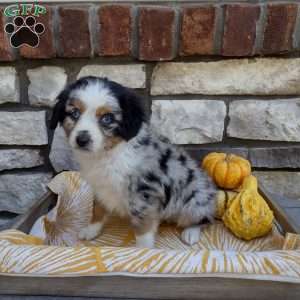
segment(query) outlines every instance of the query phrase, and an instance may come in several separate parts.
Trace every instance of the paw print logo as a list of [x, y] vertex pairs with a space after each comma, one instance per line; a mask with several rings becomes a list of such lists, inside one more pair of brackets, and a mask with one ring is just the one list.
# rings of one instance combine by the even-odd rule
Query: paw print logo
[[7, 23], [4, 29], [6, 33], [11, 34], [10, 41], [12, 47], [17, 48], [23, 45], [27, 45], [34, 48], [38, 47], [40, 39], [39, 35], [41, 35], [45, 30], [45, 26], [41, 23], [37, 23], [33, 16], [29, 16], [25, 18], [18, 16], [14, 18], [12, 23]]

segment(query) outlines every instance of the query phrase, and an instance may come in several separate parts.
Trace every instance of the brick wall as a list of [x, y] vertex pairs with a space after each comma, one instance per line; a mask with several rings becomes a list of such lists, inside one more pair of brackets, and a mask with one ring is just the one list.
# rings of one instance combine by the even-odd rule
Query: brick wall
[[282, 3], [265, 1], [259, 4], [239, 3], [224, 4], [220, 1], [214, 4], [200, 4], [172, 3], [163, 5], [121, 4], [48, 5], [46, 15], [38, 18], [46, 27], [37, 49], [24, 46], [18, 49], [12, 49], [9, 44], [9, 37], [2, 28], [9, 20], [1, 15], [0, 20], [0, 227], [8, 223], [17, 215], [25, 212], [43, 192], [46, 184], [54, 173], [69, 167], [76, 167], [61, 132], [57, 131], [54, 135], [46, 128], [56, 96], [66, 83], [85, 75], [107, 76], [114, 80], [137, 90], [144, 97], [145, 102], [152, 111], [152, 123], [163, 133], [169, 136], [172, 141], [187, 148], [195, 158], [200, 159], [210, 151], [231, 151], [250, 159], [257, 175], [269, 188], [292, 197], [300, 197], [298, 184], [300, 177], [300, 60], [299, 56], [300, 42], [300, 15], [297, 1], [286, 1]]

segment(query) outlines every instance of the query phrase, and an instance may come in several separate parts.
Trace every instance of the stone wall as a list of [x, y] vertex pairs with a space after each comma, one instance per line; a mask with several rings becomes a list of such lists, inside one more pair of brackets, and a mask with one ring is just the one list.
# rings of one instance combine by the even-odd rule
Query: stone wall
[[223, 4], [221, 0], [214, 4], [188, 4], [179, 2], [162, 5], [140, 4], [87, 4], [79, 6], [58, 4], [47, 7], [47, 14], [36, 18], [45, 25], [46, 30], [40, 37], [40, 44], [36, 49], [25, 46], [13, 50], [9, 44], [9, 37], [2, 28], [9, 20], [1, 15], [0, 20], [0, 227], [8, 224], [16, 215], [24, 213], [45, 190], [46, 184], [55, 173], [64, 169], [77, 167], [70, 154], [62, 132], [58, 129], [53, 137], [47, 126], [57, 94], [69, 82], [86, 75], [106, 76], [120, 83], [135, 89], [141, 94], [152, 113], [152, 123], [175, 143], [187, 148], [198, 161], [209, 151], [224, 151], [237, 153], [249, 159], [261, 181], [274, 191], [295, 198], [300, 197], [299, 181], [300, 175], [300, 66], [299, 50], [300, 46], [300, 16], [297, 0], [279, 4], [265, 1], [259, 4]]

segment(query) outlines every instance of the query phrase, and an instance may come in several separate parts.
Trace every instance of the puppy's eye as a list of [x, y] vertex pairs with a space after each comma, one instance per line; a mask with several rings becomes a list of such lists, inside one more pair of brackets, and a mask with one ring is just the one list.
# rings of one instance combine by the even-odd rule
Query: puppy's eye
[[70, 113], [71, 118], [73, 118], [75, 120], [79, 119], [80, 115], [81, 115], [80, 111], [76, 108], [74, 108]]
[[104, 125], [109, 125], [114, 122], [114, 115], [112, 113], [108, 113], [101, 116], [103, 117], [100, 118], [100, 122]]

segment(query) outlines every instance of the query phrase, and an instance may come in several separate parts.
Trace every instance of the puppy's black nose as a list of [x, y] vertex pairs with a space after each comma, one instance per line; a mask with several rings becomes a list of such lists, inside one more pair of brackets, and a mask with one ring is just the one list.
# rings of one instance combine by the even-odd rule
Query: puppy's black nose
[[79, 147], [84, 147], [88, 145], [91, 139], [90, 140], [90, 136], [88, 132], [89, 131], [83, 130], [85, 131], [80, 131], [77, 136], [76, 139], [76, 141]]

